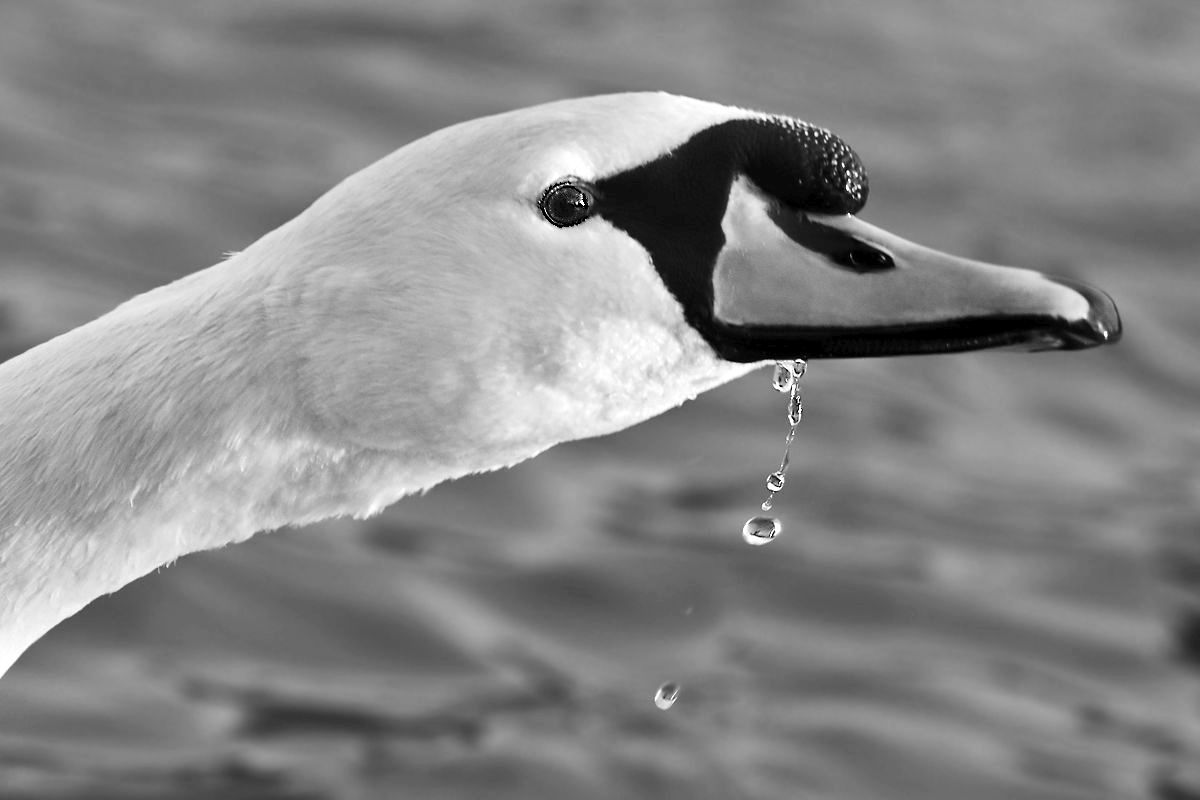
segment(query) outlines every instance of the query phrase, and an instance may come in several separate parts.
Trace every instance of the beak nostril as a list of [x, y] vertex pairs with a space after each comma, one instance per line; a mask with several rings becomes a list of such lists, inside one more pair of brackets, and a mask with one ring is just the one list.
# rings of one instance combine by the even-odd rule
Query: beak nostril
[[772, 203], [768, 208], [768, 216], [781, 232], [806, 249], [824, 256], [830, 262], [858, 273], [878, 272], [895, 268], [895, 262], [889, 252], [840, 229], [836, 226], [817, 221], [809, 215], [779, 203]]
[[852, 267], [859, 271], [869, 271], [891, 269], [896, 265], [889, 254], [881, 250], [862, 244], [857, 244], [847, 250], [832, 256], [834, 261], [845, 266]]

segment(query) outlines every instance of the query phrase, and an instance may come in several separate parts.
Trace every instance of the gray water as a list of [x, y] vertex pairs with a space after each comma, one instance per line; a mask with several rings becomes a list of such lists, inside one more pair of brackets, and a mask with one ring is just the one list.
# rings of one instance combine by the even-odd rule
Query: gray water
[[[215, 262], [291, 216], [336, 180], [417, 136], [462, 119], [565, 96], [650, 87], [787, 113], [833, 128], [860, 152], [872, 175], [868, 220], [940, 249], [1084, 278], [1116, 296], [1128, 329], [1120, 346], [1073, 354], [985, 354], [812, 364], [787, 486], [774, 505], [786, 532], [767, 547], [747, 548], [739, 534], [781, 452], [783, 409], [765, 370], [618, 436], [565, 445], [514, 469], [449, 484], [364, 522], [337, 521], [187, 558], [86, 609], [32, 649], [0, 684], [0, 798], [826, 798], [1183, 799], [1200, 797], [1200, 424], [1200, 291], [1200, 8], [1188, 0], [1016, 2], [618, 2], [314, 2], [0, 2], [0, 352], [7, 356], [104, 312], [131, 295]], [[654, 707], [654, 691], [669, 680], [683, 687], [669, 712]]]

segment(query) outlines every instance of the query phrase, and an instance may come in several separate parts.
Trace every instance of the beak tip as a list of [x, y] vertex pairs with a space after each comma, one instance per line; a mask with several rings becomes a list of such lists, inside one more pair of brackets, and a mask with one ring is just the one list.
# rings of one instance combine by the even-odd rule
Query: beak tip
[[1115, 303], [1108, 294], [1087, 284], [1060, 278], [1052, 279], [1084, 296], [1089, 308], [1087, 316], [1072, 325], [1071, 336], [1072, 349], [1080, 349], [1119, 342], [1123, 334], [1123, 325]]
[[1102, 344], [1112, 344], [1117, 342], [1122, 338], [1123, 328], [1117, 307], [1111, 298], [1105, 293], [1098, 290], [1094, 290], [1102, 299], [1102, 303], [1098, 306], [1093, 304], [1090, 316], [1093, 322]]

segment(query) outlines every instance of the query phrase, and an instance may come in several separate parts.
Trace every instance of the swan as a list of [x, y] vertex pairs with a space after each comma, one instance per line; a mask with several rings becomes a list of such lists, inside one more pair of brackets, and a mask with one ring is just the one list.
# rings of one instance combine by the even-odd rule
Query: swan
[[340, 515], [370, 516], [403, 496], [461, 476], [512, 465], [563, 441], [606, 434], [645, 420], [771, 360], [939, 353], [989, 348], [1076, 349], [1116, 341], [1122, 332], [1115, 305], [1103, 292], [1031, 271], [960, 259], [914, 244], [858, 219], [869, 189], [858, 155], [831, 132], [787, 117], [660, 93], [631, 93], [562, 101], [461, 123], [414, 141], [341, 182], [293, 219], [216, 265], [131, 299], [116, 309], [0, 365], [0, 675], [37, 639], [92, 600], [188, 553], [244, 540], [255, 533]]

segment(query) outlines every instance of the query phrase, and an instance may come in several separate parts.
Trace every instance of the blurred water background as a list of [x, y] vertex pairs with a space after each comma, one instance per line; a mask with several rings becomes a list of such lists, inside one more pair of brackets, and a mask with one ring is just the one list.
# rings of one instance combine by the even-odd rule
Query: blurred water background
[[[141, 798], [955, 798], [1020, 800], [1200, 797], [1200, 426], [1200, 291], [1200, 6], [1190, 0], [943, 0], [685, 1], [283, 0], [0, 2], [0, 349], [5, 357], [105, 312], [129, 296], [215, 262], [290, 217], [338, 179], [418, 136], [463, 119], [561, 97], [649, 87], [792, 114], [832, 128], [856, 147], [872, 174], [867, 220], [943, 250], [1085, 278], [1115, 295], [1128, 328], [1121, 346], [1074, 354], [988, 354], [812, 364], [791, 482], [777, 504], [787, 532], [768, 548], [746, 548], [738, 533], [781, 449], [784, 407], [762, 371], [621, 435], [564, 445], [515, 469], [449, 484], [365, 522], [337, 521], [187, 558], [86, 609], [32, 649], [0, 684], [0, 798]], [[684, 687], [671, 711], [655, 709], [652, 694], [667, 679]]]

